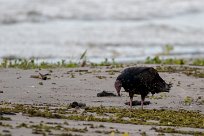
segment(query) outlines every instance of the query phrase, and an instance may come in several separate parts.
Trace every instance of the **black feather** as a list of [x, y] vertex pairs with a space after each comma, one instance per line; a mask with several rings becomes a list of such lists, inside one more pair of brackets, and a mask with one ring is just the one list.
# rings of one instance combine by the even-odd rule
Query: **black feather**
[[116, 80], [118, 80], [122, 83], [122, 87], [124, 88], [126, 92], [128, 92], [134, 95], [135, 94], [139, 94], [144, 97], [148, 95], [150, 92], [153, 94], [161, 92], [169, 92], [170, 88], [171, 88], [172, 84], [168, 84], [159, 76], [158, 71], [151, 67], [130, 67], [132, 68], [127, 68], [118, 76]]

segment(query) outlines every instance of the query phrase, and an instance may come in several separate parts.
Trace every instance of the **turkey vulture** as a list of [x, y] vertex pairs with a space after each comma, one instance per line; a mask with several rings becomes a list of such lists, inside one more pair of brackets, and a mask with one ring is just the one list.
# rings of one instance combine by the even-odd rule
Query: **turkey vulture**
[[170, 89], [172, 85], [171, 83], [168, 84], [159, 76], [158, 71], [151, 67], [129, 67], [131, 68], [126, 68], [117, 78], [115, 82], [115, 88], [118, 94], [119, 97], [120, 95], [120, 91], [122, 86], [123, 87], [125, 91], [129, 93], [130, 101], [130, 106], [132, 109], [132, 103], [134, 94], [140, 94], [141, 96], [141, 105], [143, 110], [143, 103], [145, 99], [149, 92], [151, 92], [153, 96], [153, 94], [161, 92], [169, 92]]

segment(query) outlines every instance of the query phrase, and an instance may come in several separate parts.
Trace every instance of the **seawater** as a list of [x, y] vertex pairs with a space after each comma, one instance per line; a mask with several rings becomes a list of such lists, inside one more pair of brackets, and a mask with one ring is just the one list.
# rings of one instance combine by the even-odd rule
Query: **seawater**
[[99, 62], [106, 58], [110, 59], [114, 58], [118, 61], [126, 61], [143, 60], [148, 56], [154, 56], [163, 53], [166, 44], [171, 44], [174, 48], [170, 53], [170, 57], [183, 58], [204, 58], [204, 4], [203, 0], [125, 0], [38, 0], [0, 0], [0, 58], [9, 57], [31, 58], [32, 57], [44, 60], [54, 61], [64, 59], [73, 60], [77, 60], [84, 51], [87, 50], [87, 58], [93, 62]]

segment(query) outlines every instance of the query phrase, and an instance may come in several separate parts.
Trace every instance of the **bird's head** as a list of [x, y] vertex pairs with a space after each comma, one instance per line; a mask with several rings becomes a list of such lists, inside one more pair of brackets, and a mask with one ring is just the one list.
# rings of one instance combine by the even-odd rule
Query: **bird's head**
[[114, 86], [115, 84], [115, 88], [117, 92], [118, 96], [120, 96], [120, 92], [122, 85], [121, 81], [120, 80], [116, 80]]

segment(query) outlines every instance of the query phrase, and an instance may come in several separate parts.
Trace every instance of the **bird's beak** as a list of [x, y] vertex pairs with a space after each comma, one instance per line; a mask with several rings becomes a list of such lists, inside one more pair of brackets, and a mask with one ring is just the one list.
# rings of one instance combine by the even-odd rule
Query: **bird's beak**
[[116, 80], [115, 84], [115, 88], [117, 92], [118, 96], [122, 96], [120, 94], [121, 86], [121, 82], [118, 80]]

